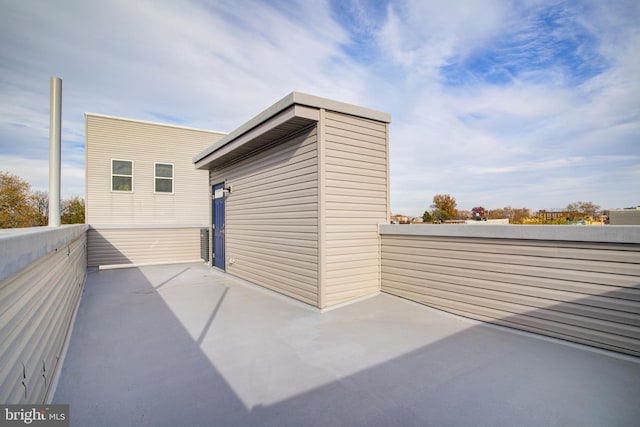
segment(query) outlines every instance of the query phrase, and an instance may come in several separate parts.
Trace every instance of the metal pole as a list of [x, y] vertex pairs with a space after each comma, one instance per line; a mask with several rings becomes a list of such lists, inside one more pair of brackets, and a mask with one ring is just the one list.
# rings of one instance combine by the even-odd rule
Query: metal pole
[[61, 103], [62, 81], [59, 77], [51, 77], [50, 82], [50, 132], [49, 139], [50, 147], [49, 170], [49, 204], [48, 209], [49, 217], [48, 226], [53, 227], [60, 226], [61, 172], [61, 111], [62, 107]]

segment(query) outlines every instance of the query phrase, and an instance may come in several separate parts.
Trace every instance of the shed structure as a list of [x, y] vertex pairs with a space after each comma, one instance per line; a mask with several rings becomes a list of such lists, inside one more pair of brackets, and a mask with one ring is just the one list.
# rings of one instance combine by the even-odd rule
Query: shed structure
[[86, 113], [86, 221], [90, 226], [87, 239], [88, 251], [88, 267], [194, 261], [200, 260], [200, 229], [208, 227], [208, 198], [207, 172], [195, 169], [191, 160], [192, 155], [224, 137], [223, 133], [116, 117]]
[[211, 229], [214, 265], [234, 275], [320, 308], [324, 308], [379, 293], [381, 280], [379, 224], [389, 222], [389, 167], [388, 144], [390, 114], [297, 92], [293, 92], [194, 157], [196, 168], [209, 170], [212, 205]]

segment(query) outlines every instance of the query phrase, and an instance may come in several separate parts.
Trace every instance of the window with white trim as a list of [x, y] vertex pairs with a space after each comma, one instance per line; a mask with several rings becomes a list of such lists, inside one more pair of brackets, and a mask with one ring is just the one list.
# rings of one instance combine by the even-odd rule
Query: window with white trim
[[160, 163], [156, 162], [154, 165], [154, 192], [159, 193], [173, 193], [174, 167], [173, 163]]
[[133, 161], [127, 160], [111, 159], [111, 180], [112, 184], [111, 189], [114, 192], [133, 192]]

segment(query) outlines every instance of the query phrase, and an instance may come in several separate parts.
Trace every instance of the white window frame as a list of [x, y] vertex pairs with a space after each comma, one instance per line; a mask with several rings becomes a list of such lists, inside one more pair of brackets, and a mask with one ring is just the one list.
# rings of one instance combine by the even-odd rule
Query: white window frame
[[[112, 158], [110, 161], [110, 167], [111, 171], [110, 180], [110, 189], [112, 193], [134, 193], [134, 161], [127, 159], [118, 159]], [[131, 178], [131, 190], [114, 190], [113, 185], [113, 180], [114, 176], [123, 177], [127, 177]], [[115, 174], [113, 170], [114, 161], [129, 162], [131, 163], [131, 175]]]
[[[154, 194], [174, 194], [175, 188], [175, 167], [174, 163], [168, 162], [154, 162], [153, 171], [153, 175], [154, 179], [153, 180]], [[172, 169], [172, 177], [160, 177], [156, 176], [156, 165], [170, 165]], [[156, 179], [162, 179], [171, 180], [171, 192], [161, 191], [157, 191], [156, 186]]]

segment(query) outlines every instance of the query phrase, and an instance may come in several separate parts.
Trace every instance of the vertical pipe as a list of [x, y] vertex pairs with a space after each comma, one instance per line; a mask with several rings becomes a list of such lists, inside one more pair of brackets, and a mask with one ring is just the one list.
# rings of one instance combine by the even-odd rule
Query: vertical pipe
[[62, 107], [61, 102], [62, 80], [57, 77], [51, 77], [50, 82], [50, 129], [49, 142], [50, 146], [49, 169], [49, 207], [48, 205], [49, 220], [48, 225], [51, 227], [56, 227], [61, 225], [60, 216], [61, 162], [61, 111]]

